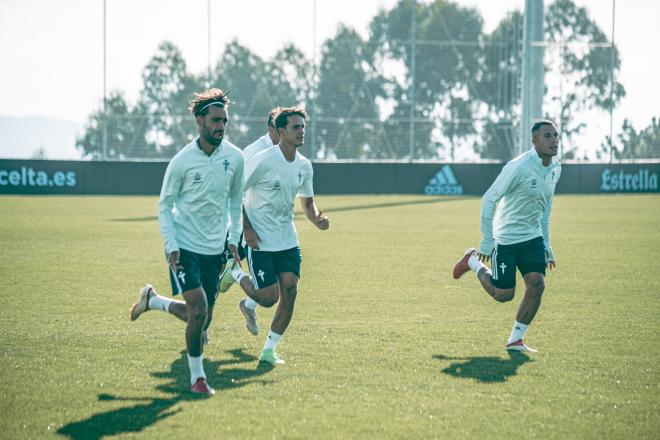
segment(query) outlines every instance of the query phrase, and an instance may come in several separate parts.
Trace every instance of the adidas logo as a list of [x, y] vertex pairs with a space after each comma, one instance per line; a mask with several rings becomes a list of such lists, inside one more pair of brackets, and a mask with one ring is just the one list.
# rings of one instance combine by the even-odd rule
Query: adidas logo
[[435, 176], [430, 179], [424, 190], [425, 194], [430, 195], [463, 195], [463, 189], [461, 185], [459, 185], [449, 165], [445, 165], [441, 170], [437, 172]]

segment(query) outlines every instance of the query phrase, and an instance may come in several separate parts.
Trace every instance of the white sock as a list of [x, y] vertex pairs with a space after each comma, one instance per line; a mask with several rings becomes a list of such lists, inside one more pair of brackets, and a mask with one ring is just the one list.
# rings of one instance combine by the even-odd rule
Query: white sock
[[486, 267], [479, 259], [476, 253], [473, 253], [468, 260], [468, 265], [474, 272], [478, 274], [478, 273], [481, 269], [482, 268]]
[[244, 277], [249, 276], [237, 265], [231, 272], [232, 277], [236, 282], [236, 283], [240, 285], [240, 282]]
[[275, 349], [280, 340], [282, 336], [281, 334], [276, 333], [271, 330], [266, 340], [263, 350], [271, 349]]
[[258, 303], [251, 298], [247, 296], [244, 303], [247, 308], [252, 310], [256, 310], [257, 304]]
[[520, 323], [516, 320], [515, 322], [514, 320], [514, 325], [510, 336], [507, 342], [507, 344], [509, 344], [523, 338], [528, 327], [528, 325]]
[[150, 309], [155, 310], [160, 310], [165, 312], [169, 312], [169, 306], [175, 301], [169, 298], [155, 294], [149, 298], [148, 304]]
[[203, 367], [203, 354], [197, 357], [193, 357], [188, 354], [188, 362], [190, 370], [191, 376], [191, 384], [194, 384], [200, 377], [206, 379], [206, 376]]

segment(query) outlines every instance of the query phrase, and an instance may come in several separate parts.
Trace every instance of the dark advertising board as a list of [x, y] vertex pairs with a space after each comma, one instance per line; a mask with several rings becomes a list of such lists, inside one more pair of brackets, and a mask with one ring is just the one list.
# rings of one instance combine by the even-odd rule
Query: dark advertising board
[[[405, 163], [328, 163], [314, 163], [314, 186], [316, 194], [415, 194], [438, 195], [482, 195], [497, 176], [504, 164]], [[61, 194], [154, 195], [159, 193], [167, 162], [107, 162], [28, 160], [0, 160], [0, 194]], [[561, 177], [557, 187], [557, 193], [659, 193], [660, 163], [636, 163], [632, 164], [563, 164]]]

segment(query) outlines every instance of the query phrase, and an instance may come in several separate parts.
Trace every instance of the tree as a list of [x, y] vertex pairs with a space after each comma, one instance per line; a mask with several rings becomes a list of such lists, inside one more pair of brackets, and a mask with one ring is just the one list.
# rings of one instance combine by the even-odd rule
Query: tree
[[232, 106], [231, 120], [228, 137], [236, 144], [244, 147], [265, 133], [267, 116], [271, 109], [277, 106], [290, 106], [304, 102], [305, 96], [304, 90], [311, 78], [310, 70], [302, 52], [293, 45], [287, 45], [276, 53], [272, 60], [264, 60], [233, 39], [226, 47], [216, 67], [216, 82], [225, 90], [231, 90], [230, 98], [236, 103]]
[[323, 44], [320, 68], [320, 76], [315, 104], [317, 121], [315, 142], [325, 158], [341, 158], [364, 159], [384, 156], [383, 149], [382, 128], [376, 99], [384, 97], [383, 80], [379, 75], [375, 75], [363, 39], [353, 30], [341, 25], [336, 35]]
[[[585, 125], [575, 120], [575, 114], [581, 110], [595, 108], [606, 110], [614, 107], [625, 95], [625, 90], [622, 84], [612, 81], [611, 67], [616, 74], [620, 67], [620, 58], [616, 46], [611, 46], [607, 38], [595, 21], [590, 18], [587, 9], [575, 5], [572, 0], [556, 0], [548, 9], [545, 15], [545, 40], [559, 48], [559, 60], [562, 80], [570, 85], [568, 92], [563, 95], [548, 95], [550, 107], [554, 101], [558, 106], [559, 121], [562, 140], [567, 156], [574, 156], [576, 147], [571, 143], [574, 136], [580, 133]], [[612, 97], [610, 100], [610, 87], [612, 87]]]
[[516, 11], [508, 14], [489, 35], [484, 36], [484, 41], [481, 78], [477, 85], [478, 95], [487, 107], [487, 113], [484, 117], [485, 121], [480, 142], [475, 142], [474, 149], [483, 159], [494, 159], [506, 161], [515, 155], [519, 130], [518, 116], [520, 108], [520, 92], [521, 64], [522, 60], [521, 51], [523, 20], [522, 14]]
[[[475, 127], [472, 121], [476, 108], [473, 104], [479, 100], [477, 83], [481, 73], [481, 45], [483, 20], [475, 9], [461, 7], [449, 1], [437, 0], [427, 4], [409, 0], [401, 0], [391, 11], [382, 11], [372, 20], [370, 44], [378, 57], [400, 62], [407, 72], [406, 81], [395, 81], [390, 96], [394, 104], [394, 109], [387, 121], [388, 137], [396, 144], [409, 144], [411, 105], [414, 124], [414, 144], [409, 154], [414, 158], [437, 158], [444, 143], [452, 151], [459, 140], [475, 133]], [[415, 52], [413, 58], [411, 26], [414, 17], [415, 23]], [[415, 63], [415, 75], [412, 79], [413, 59]]]
[[[660, 118], [653, 117], [650, 124], [645, 128], [637, 132], [629, 119], [624, 119], [622, 126], [621, 131], [617, 137], [619, 143], [613, 145], [612, 156], [615, 159], [656, 159], [660, 158]], [[610, 156], [610, 149], [611, 143], [608, 135], [602, 144], [600, 149], [597, 153], [597, 157], [608, 159]]]
[[89, 118], [83, 136], [76, 140], [76, 148], [81, 150], [83, 157], [95, 160], [122, 159], [137, 157], [143, 157], [143, 152], [147, 143], [145, 138], [146, 132], [146, 124], [137, 118], [135, 112], [130, 109], [123, 95], [119, 92], [111, 92], [106, 101], [106, 111], [102, 108], [94, 112]]
[[173, 43], [165, 41], [159, 45], [156, 53], [144, 68], [142, 76], [143, 84], [135, 113], [143, 116], [143, 122], [149, 126], [147, 137], [149, 144], [145, 150], [142, 157], [155, 157], [168, 158], [173, 156], [181, 147], [189, 142], [197, 131], [194, 120], [186, 109], [193, 94], [203, 88], [203, 81], [202, 77], [197, 78], [188, 73], [186, 63], [180, 50]]

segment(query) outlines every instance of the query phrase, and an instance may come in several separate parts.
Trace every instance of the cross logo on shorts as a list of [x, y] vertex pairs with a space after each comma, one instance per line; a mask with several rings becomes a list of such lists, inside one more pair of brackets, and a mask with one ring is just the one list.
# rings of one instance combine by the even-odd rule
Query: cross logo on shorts
[[177, 276], [181, 281], [181, 282], [185, 284], [185, 273], [182, 271], [178, 271]]
[[503, 273], [504, 273], [507, 266], [502, 262], [500, 266], [500, 268], [502, 272]]
[[262, 282], [264, 281], [264, 277], [265, 273], [263, 270], [259, 270], [258, 275], [260, 277]]

